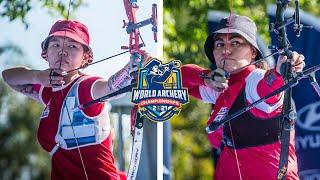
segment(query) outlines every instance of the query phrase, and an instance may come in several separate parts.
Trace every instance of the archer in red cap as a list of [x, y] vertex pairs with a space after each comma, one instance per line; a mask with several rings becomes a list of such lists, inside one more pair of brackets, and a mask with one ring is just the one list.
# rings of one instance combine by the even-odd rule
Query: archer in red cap
[[93, 55], [92, 51], [90, 47], [90, 36], [88, 30], [88, 29], [85, 25], [80, 22], [73, 20], [59, 20], [52, 26], [48, 36], [41, 44], [42, 51], [41, 56], [46, 59], [47, 55], [46, 56], [47, 52], [48, 44], [51, 38], [55, 36], [66, 37], [70, 38], [84, 45], [84, 47], [89, 56], [88, 62], [91, 63], [93, 59]]
[[38, 140], [43, 149], [47, 151], [52, 157], [52, 166], [51, 179], [119, 179], [119, 175], [116, 169], [112, 148], [112, 139], [110, 121], [105, 103], [98, 103], [81, 110], [73, 110], [78, 106], [118, 90], [130, 84], [133, 78], [130, 73], [137, 70], [137, 64], [142, 58], [134, 56], [131, 57], [129, 63], [107, 80], [100, 77], [92, 76], [81, 73], [74, 69], [86, 67], [93, 60], [92, 51], [90, 47], [90, 39], [88, 28], [83, 24], [77, 21], [71, 20], [60, 20], [53, 25], [48, 35], [41, 44], [42, 52], [41, 56], [48, 62], [49, 68], [45, 70], [35, 70], [25, 67], [16, 67], [2, 71], [4, 81], [13, 89], [39, 102], [45, 107], [40, 119], [41, 119], [38, 130]]

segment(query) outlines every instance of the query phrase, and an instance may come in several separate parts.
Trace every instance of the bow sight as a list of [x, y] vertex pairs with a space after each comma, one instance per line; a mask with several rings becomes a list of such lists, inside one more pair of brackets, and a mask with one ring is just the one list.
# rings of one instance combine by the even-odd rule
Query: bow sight
[[278, 36], [280, 30], [285, 27], [293, 23], [293, 28], [296, 33], [296, 37], [300, 37], [303, 28], [312, 28], [312, 26], [306, 26], [302, 24], [301, 25], [300, 19], [299, 4], [299, 0], [295, 0], [295, 8], [294, 14], [290, 17], [286, 19], [280, 20], [282, 19], [277, 19], [279, 18], [283, 17], [284, 19], [284, 12], [291, 0], [278, 0], [277, 3], [277, 9], [276, 16], [277, 18], [276, 22], [274, 23], [270, 23], [269, 25], [269, 29], [271, 32], [275, 32]]
[[[126, 28], [126, 32], [131, 35], [130, 36], [130, 41], [129, 46], [121, 46], [121, 49], [128, 49], [131, 54], [132, 54], [134, 50], [139, 50], [140, 48], [145, 46], [145, 45], [144, 41], [143, 41], [139, 31], [139, 28], [146, 26], [150, 24], [152, 25], [152, 29], [151, 29], [154, 33], [154, 41], [157, 42], [157, 6], [156, 4], [152, 4], [152, 13], [151, 17], [147, 19], [140, 22], [136, 22], [136, 18], [135, 14], [139, 7], [138, 6], [135, 1], [129, 1], [129, 5], [125, 3], [125, 7], [129, 21], [127, 23], [124, 19], [123, 22], [123, 28]], [[142, 44], [139, 43], [139, 37], [142, 41]]]

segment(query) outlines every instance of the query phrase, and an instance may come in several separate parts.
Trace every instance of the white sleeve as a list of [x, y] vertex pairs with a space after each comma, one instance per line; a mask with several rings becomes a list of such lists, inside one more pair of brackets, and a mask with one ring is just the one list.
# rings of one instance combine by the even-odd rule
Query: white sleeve
[[199, 90], [201, 97], [202, 100], [206, 103], [208, 103], [215, 104], [217, 99], [220, 94], [220, 92], [218, 92], [213, 89], [203, 85], [201, 85], [200, 87], [199, 85]]
[[[250, 104], [260, 99], [261, 98], [258, 94], [258, 90], [257, 92], [258, 87], [258, 83], [263, 79], [266, 72], [265, 70], [259, 69], [254, 69], [256, 70], [252, 71], [246, 79], [246, 84], [245, 91], [246, 99]], [[262, 102], [257, 105], [256, 104], [256, 108], [264, 112], [269, 113], [273, 112], [275, 110], [280, 107], [283, 103], [283, 94], [282, 92], [280, 100], [277, 103], [273, 104], [268, 104], [264, 102]]]

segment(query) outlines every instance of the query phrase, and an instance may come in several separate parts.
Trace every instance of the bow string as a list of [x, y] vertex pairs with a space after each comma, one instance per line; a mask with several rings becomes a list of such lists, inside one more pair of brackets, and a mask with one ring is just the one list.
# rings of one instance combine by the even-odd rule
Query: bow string
[[[66, 108], [68, 119], [71, 126], [72, 132], [73, 137], [76, 143], [77, 152], [78, 152], [81, 164], [81, 167], [83, 171], [85, 179], [87, 180], [89, 179], [88, 176], [86, 168], [83, 157], [81, 151], [79, 147], [79, 143], [75, 133], [74, 127], [72, 125], [72, 121], [69, 110], [67, 103], [64, 103]], [[59, 69], [62, 70], [61, 68], [62, 62], [62, 57], [65, 51], [65, 47], [66, 35], [67, 31], [65, 30], [64, 32], [62, 48], [62, 53], [59, 64]], [[72, 0], [69, 0], [68, 6], [68, 10], [66, 20], [69, 20], [70, 11], [71, 3], [72, 5]], [[65, 98], [65, 94], [63, 93], [63, 89], [60, 90], [61, 94], [61, 98], [63, 99]]]

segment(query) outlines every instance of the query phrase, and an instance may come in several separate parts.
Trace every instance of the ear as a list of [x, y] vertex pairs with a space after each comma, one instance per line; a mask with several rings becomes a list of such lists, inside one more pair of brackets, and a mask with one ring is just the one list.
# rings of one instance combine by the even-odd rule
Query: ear
[[47, 51], [45, 50], [44, 50], [41, 55], [41, 57], [47, 61], [49, 60], [47, 59], [48, 57]]
[[90, 59], [90, 55], [87, 53], [85, 53], [83, 54], [82, 67], [86, 67], [88, 64]]
[[255, 59], [256, 58], [258, 54], [258, 50], [254, 47], [252, 45], [252, 59]]

